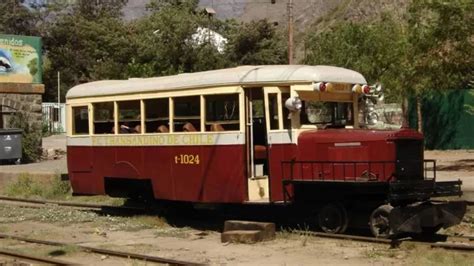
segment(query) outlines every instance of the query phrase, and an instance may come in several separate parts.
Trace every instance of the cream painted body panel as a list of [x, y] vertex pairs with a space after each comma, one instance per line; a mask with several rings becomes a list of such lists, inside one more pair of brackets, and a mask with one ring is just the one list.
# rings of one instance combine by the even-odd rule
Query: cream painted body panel
[[249, 178], [248, 181], [248, 196], [249, 202], [269, 202], [269, 181], [267, 176], [260, 176], [262, 177], [253, 178]]

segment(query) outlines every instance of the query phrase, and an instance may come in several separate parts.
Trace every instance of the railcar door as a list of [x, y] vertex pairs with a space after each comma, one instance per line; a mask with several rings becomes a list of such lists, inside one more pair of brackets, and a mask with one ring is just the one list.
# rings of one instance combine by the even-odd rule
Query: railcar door
[[246, 138], [247, 148], [247, 156], [248, 200], [251, 202], [269, 202], [268, 159], [268, 151], [267, 132], [265, 116], [265, 104], [263, 88], [246, 88], [245, 91]]
[[284, 107], [286, 102], [290, 97], [290, 86], [270, 86], [264, 88], [265, 111], [267, 134], [268, 164], [269, 165], [268, 170], [270, 193], [270, 201], [274, 202], [283, 201], [283, 190], [282, 183], [284, 179], [282, 165], [281, 161], [289, 161], [296, 158], [296, 132], [292, 130], [292, 121], [290, 118], [290, 113], [288, 109]]

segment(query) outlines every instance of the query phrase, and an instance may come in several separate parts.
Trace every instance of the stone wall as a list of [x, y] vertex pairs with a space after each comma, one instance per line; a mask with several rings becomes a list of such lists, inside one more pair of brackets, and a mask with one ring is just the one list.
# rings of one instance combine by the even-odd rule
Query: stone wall
[[44, 85], [40, 84], [3, 83], [0, 83], [0, 103], [1, 109], [0, 128], [8, 128], [9, 117], [16, 112], [25, 112], [30, 119], [30, 124], [41, 131], [42, 119], [42, 95], [44, 92]]

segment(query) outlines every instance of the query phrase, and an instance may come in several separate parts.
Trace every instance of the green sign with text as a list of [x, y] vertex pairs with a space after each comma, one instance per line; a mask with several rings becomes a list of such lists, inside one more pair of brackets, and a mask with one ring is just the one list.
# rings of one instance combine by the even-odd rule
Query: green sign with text
[[41, 38], [37, 37], [12, 35], [6, 35], [0, 34], [0, 83], [42, 83], [42, 57]]

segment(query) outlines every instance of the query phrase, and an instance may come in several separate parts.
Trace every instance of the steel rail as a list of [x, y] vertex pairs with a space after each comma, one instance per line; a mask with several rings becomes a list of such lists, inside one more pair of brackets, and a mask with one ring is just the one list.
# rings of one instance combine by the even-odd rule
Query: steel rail
[[446, 237], [448, 239], [453, 239], [454, 241], [462, 239], [462, 240], [473, 241], [474, 241], [474, 236], [472, 235], [447, 235], [441, 234], [440, 236]]
[[319, 232], [306, 231], [298, 230], [294, 230], [290, 232], [300, 235], [308, 235], [318, 237], [331, 238], [336, 239], [351, 240], [355, 240], [363, 242], [379, 243], [386, 244], [392, 244], [394, 241], [390, 239], [377, 238], [373, 237], [359, 236], [353, 235], [339, 234], [335, 234]]
[[424, 244], [428, 245], [433, 248], [439, 248], [457, 250], [470, 251], [474, 251], [474, 245], [464, 244], [445, 243], [430, 243], [415, 241], [411, 241], [409, 242], [414, 242], [418, 244]]
[[[0, 255], [16, 258], [23, 260], [36, 262], [50, 264], [63, 266], [70, 265], [79, 265], [79, 264], [67, 262], [62, 260], [53, 259], [30, 255], [25, 254], [2, 249], [0, 249]], [[2, 262], [1, 265], [5, 265]], [[19, 265], [24, 265], [20, 263]]]
[[[387, 239], [372, 237], [361, 236], [338, 234], [334, 234], [318, 232], [312, 232], [296, 230], [291, 232], [300, 235], [308, 235], [318, 237], [330, 238], [334, 239], [353, 240], [364, 242], [368, 242], [384, 244], [388, 244], [392, 247], [398, 247], [401, 243], [406, 241], [408, 242], [425, 245], [428, 245], [433, 248], [439, 248], [457, 250], [470, 251], [474, 251], [474, 245], [465, 244], [449, 243], [431, 243], [427, 242], [415, 241], [411, 239]], [[470, 240], [473, 237], [463, 237]]]
[[173, 265], [206, 265], [199, 263], [172, 259], [160, 257], [120, 251], [110, 250], [86, 246], [82, 245], [58, 242], [46, 240], [32, 239], [24, 237], [12, 235], [4, 234], [0, 234], [0, 238], [7, 239], [22, 241], [30, 243], [40, 244], [54, 246], [72, 246], [76, 247], [81, 250], [90, 252], [118, 257], [135, 259], [142, 260], [150, 262], [163, 263]]
[[6, 201], [19, 202], [45, 205], [49, 204], [61, 206], [74, 207], [80, 208], [99, 209], [113, 209], [127, 211], [139, 211], [143, 212], [147, 210], [144, 208], [121, 206], [105, 205], [86, 203], [71, 202], [63, 201], [41, 200], [18, 198], [11, 197], [0, 196], [0, 200]]

